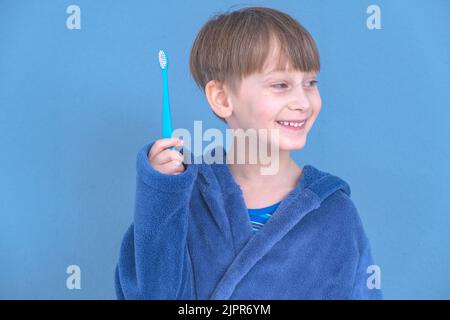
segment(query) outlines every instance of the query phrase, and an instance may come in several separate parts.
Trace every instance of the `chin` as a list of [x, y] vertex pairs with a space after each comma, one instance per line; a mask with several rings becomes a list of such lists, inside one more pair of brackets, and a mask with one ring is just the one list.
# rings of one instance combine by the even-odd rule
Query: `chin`
[[292, 151], [302, 149], [305, 147], [307, 138], [307, 131], [300, 134], [296, 133], [297, 134], [293, 134], [289, 131], [289, 135], [282, 131], [280, 131], [279, 138], [279, 143], [278, 143], [280, 152], [281, 151]]
[[280, 143], [280, 151], [290, 151], [299, 150], [304, 148], [306, 144], [306, 139], [301, 138], [296, 141], [289, 140], [283, 141], [283, 139]]

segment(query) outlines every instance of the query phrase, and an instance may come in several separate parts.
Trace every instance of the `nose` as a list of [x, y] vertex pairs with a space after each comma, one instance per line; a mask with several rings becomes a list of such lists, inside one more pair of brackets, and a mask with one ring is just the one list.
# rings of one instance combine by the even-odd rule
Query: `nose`
[[311, 106], [310, 102], [305, 92], [304, 88], [300, 85], [298, 85], [296, 90], [293, 90], [292, 97], [293, 95], [292, 101], [288, 104], [288, 108], [291, 110], [300, 110], [304, 112], [304, 111], [308, 110]]

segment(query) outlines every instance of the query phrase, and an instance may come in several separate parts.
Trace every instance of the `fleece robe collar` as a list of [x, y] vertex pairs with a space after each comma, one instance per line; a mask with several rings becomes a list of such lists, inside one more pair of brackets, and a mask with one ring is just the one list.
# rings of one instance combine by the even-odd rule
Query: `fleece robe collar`
[[[299, 181], [296, 186], [282, 201], [272, 216], [257, 233], [253, 234], [247, 210], [240, 187], [236, 182], [226, 162], [226, 151], [220, 146], [223, 157], [222, 163], [205, 164], [203, 161], [198, 168], [198, 176], [199, 188], [225, 238], [233, 244], [236, 256], [214, 289], [209, 299], [229, 299], [238, 284], [255, 264], [268, 253], [275, 244], [280, 240], [297, 224], [308, 214], [319, 207], [322, 201], [340, 188], [349, 196], [351, 192], [348, 184], [338, 177], [319, 170], [311, 165], [304, 165]], [[213, 157], [217, 149], [212, 151]], [[230, 223], [230, 221], [238, 221], [238, 223]]]

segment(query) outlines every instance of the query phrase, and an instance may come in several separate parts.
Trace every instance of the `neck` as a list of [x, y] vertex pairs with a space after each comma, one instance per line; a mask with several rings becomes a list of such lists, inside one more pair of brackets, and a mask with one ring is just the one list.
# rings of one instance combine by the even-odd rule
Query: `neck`
[[227, 153], [227, 164], [234, 178], [240, 185], [260, 187], [263, 186], [270, 186], [274, 187], [279, 186], [289, 186], [292, 188], [295, 186], [302, 171], [291, 157], [290, 151], [278, 150], [279, 156], [277, 160], [279, 164], [278, 169], [274, 174], [267, 175], [261, 174], [261, 169], [269, 165], [260, 163], [260, 157], [256, 156], [256, 164], [249, 163], [248, 148], [246, 148], [246, 152], [245, 163], [238, 163], [237, 158], [238, 152], [235, 144], [232, 144], [230, 151], [232, 152]]

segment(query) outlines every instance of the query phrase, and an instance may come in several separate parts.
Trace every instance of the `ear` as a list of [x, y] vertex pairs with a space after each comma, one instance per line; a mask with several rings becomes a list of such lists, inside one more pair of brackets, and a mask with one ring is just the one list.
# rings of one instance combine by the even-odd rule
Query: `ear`
[[205, 89], [205, 93], [210, 106], [215, 114], [224, 119], [229, 117], [232, 113], [232, 105], [230, 102], [229, 95], [225, 87], [220, 81], [216, 80], [211, 80], [206, 84]]

